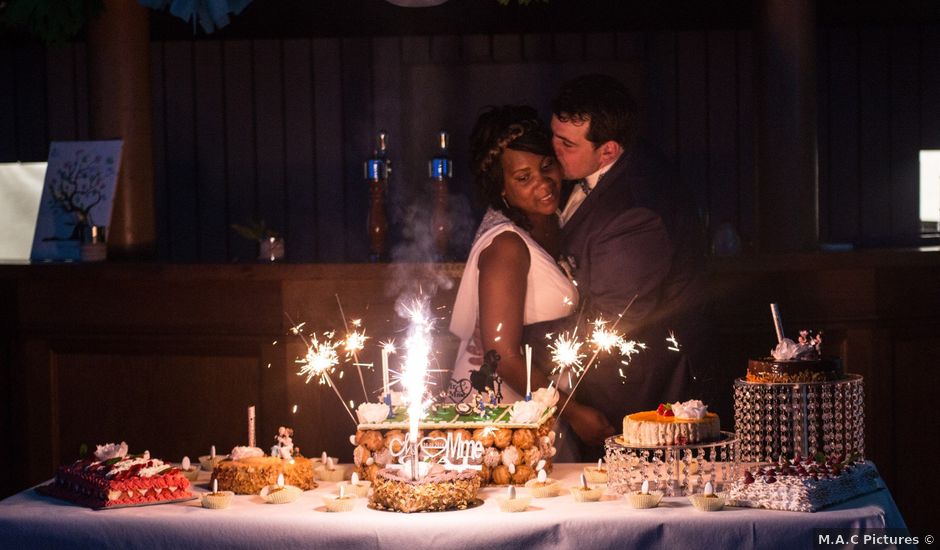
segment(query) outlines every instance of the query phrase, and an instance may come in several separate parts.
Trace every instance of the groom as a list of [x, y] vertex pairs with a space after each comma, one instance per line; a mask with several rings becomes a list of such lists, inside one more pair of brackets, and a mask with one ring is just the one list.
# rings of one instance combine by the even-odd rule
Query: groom
[[[576, 430], [583, 443], [583, 460], [597, 454], [605, 436], [620, 432], [624, 414], [655, 409], [660, 402], [701, 399], [707, 403], [714, 397], [698, 384], [711, 376], [705, 346], [708, 341], [704, 294], [699, 275], [704, 244], [694, 211], [662, 155], [651, 145], [636, 137], [637, 117], [633, 100], [623, 84], [610, 76], [592, 74], [564, 83], [552, 106], [553, 145], [566, 179], [575, 183], [561, 212], [563, 255], [570, 265], [581, 294], [582, 325], [600, 316], [613, 323], [632, 300], [616, 330], [647, 347], [623, 367], [618, 357], [611, 357], [587, 373], [572, 401], [600, 412], [589, 426]], [[546, 326], [526, 331], [529, 343], [544, 342]]]

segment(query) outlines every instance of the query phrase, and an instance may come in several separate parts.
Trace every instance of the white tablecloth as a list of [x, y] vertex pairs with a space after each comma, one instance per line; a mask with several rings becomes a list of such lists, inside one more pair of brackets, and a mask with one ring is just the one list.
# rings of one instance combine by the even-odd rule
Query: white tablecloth
[[[95, 511], [53, 499], [28, 490], [0, 501], [0, 548], [176, 548], [335, 548], [345, 550], [361, 548], [439, 549], [534, 548], [699, 548], [711, 550], [726, 548], [812, 548], [814, 528], [904, 528], [904, 522], [888, 490], [882, 490], [816, 513], [803, 513], [734, 508], [708, 514], [695, 510], [685, 498], [668, 498], [656, 509], [634, 510], [620, 497], [610, 494], [597, 503], [577, 503], [566, 490], [576, 484], [582, 465], [558, 464], [552, 477], [561, 479], [566, 492], [552, 499], [534, 499], [528, 512], [501, 513], [494, 497], [504, 495], [505, 488], [487, 488], [481, 491], [482, 506], [462, 511], [408, 515], [368, 509], [366, 499], [360, 499], [352, 513], [327, 513], [323, 507], [323, 495], [337, 492], [336, 483], [321, 482], [318, 489], [304, 493], [297, 501], [284, 505], [265, 504], [258, 496], [237, 496], [228, 510], [201, 509], [198, 500], [185, 503]], [[204, 479], [197, 484], [196, 494], [203, 492]]]

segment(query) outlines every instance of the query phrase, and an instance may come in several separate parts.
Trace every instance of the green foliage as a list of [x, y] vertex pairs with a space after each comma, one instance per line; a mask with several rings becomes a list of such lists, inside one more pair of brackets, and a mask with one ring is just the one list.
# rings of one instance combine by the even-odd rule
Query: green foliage
[[23, 29], [38, 37], [47, 44], [60, 44], [68, 41], [80, 32], [87, 20], [98, 16], [104, 9], [103, 0], [8, 0], [0, 3], [0, 22], [5, 26]]
[[262, 241], [271, 238], [275, 238], [279, 236], [278, 232], [272, 229], [266, 227], [265, 221], [263, 219], [256, 221], [250, 218], [246, 224], [231, 224], [231, 228], [243, 238], [254, 241]]

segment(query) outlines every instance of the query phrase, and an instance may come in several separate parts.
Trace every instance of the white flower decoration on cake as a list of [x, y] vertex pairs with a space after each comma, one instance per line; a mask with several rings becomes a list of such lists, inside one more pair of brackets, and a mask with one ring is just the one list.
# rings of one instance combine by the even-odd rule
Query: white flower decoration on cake
[[389, 407], [383, 403], [361, 403], [357, 408], [356, 413], [360, 423], [363, 424], [373, 424], [380, 423], [388, 417]]
[[512, 407], [510, 414], [510, 419], [512, 423], [524, 424], [537, 422], [545, 408], [542, 403], [533, 399], [532, 401], [516, 401]]
[[672, 404], [672, 411], [677, 419], [700, 419], [704, 418], [707, 412], [707, 407], [701, 400], [690, 400], [685, 402], [677, 402]]
[[532, 401], [539, 402], [546, 409], [550, 408], [556, 405], [559, 399], [559, 392], [553, 387], [549, 387], [547, 388], [540, 388], [532, 393]]
[[265, 456], [264, 451], [256, 447], [242, 446], [238, 446], [232, 449], [230, 456], [231, 460], [239, 460], [249, 458], [260, 457]]
[[110, 443], [103, 445], [97, 445], [94, 455], [97, 460], [103, 462], [115, 458], [122, 458], [126, 456], [128, 452], [128, 447], [126, 443], [122, 441], [120, 444]]
[[788, 338], [783, 338], [771, 352], [773, 358], [777, 361], [804, 360], [813, 360], [818, 358], [818, 352], [816, 347], [809, 343], [798, 343]]

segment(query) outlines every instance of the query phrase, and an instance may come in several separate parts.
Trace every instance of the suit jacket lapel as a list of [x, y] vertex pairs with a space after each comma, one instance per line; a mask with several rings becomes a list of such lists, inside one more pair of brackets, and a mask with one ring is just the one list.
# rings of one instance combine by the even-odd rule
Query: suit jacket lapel
[[587, 217], [594, 204], [601, 200], [601, 196], [605, 193], [606, 190], [610, 189], [626, 170], [629, 161], [627, 153], [624, 153], [604, 175], [577, 209], [569, 220], [565, 224], [562, 229], [562, 239], [567, 240], [576, 231], [578, 227]]

